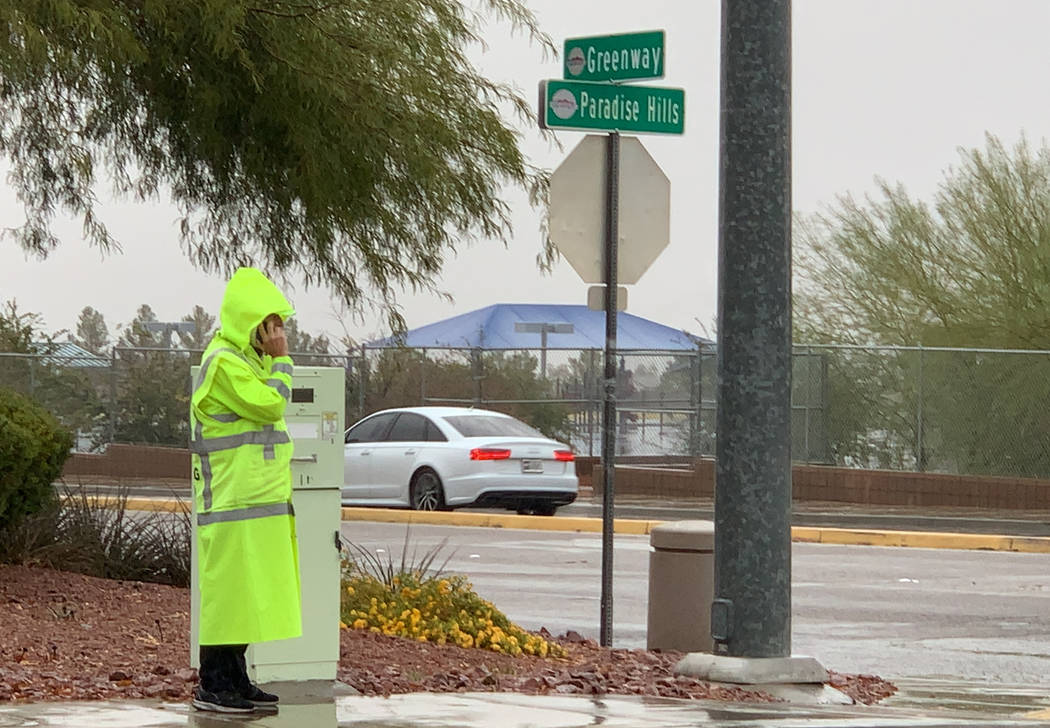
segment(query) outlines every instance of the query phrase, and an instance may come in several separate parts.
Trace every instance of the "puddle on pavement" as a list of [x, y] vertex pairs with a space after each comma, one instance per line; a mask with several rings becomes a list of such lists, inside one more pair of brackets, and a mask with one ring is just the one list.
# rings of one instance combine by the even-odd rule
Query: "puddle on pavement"
[[898, 679], [894, 681], [900, 692], [880, 704], [885, 706], [909, 709], [943, 709], [970, 712], [983, 716], [996, 715], [1016, 717], [1020, 714], [1043, 710], [1050, 708], [1050, 686], [1013, 685], [952, 680], [920, 679]]
[[31, 726], [85, 728], [235, 728], [239, 725], [254, 728], [485, 728], [577, 728], [599, 725], [609, 728], [681, 728], [696, 726], [870, 726], [1019, 725], [1049, 725], [1047, 716], [1036, 716], [1032, 712], [1050, 707], [1050, 691], [1036, 686], [1006, 686], [931, 680], [901, 680], [901, 693], [880, 706], [811, 706], [787, 703], [743, 704], [618, 696], [587, 698], [580, 696], [529, 696], [512, 693], [410, 694], [379, 698], [341, 696], [322, 702], [284, 704], [276, 714], [226, 715], [199, 712], [182, 703], [140, 703], [126, 702], [47, 704], [0, 706], [0, 728], [27, 728]]

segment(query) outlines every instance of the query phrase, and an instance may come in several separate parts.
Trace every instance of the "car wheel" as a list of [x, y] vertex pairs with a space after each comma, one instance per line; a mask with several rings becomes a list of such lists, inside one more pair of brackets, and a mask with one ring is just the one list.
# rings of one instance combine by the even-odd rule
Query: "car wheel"
[[557, 510], [557, 506], [546, 503], [536, 504], [532, 509], [532, 514], [540, 516], [553, 516]]
[[444, 510], [445, 506], [443, 489], [440, 479], [433, 470], [423, 470], [415, 476], [411, 485], [411, 506], [413, 510], [428, 511]]

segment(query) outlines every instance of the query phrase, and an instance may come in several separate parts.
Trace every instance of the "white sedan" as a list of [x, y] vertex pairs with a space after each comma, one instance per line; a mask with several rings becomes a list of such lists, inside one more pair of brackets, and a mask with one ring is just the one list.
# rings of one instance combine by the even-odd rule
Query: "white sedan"
[[502, 413], [480, 409], [453, 407], [415, 407], [386, 410], [370, 415], [349, 428], [345, 434], [343, 504], [409, 507], [418, 510], [445, 510], [464, 506], [505, 508], [536, 515], [553, 515], [557, 508], [575, 501], [579, 489], [571, 447], [549, 438], [523, 422]]

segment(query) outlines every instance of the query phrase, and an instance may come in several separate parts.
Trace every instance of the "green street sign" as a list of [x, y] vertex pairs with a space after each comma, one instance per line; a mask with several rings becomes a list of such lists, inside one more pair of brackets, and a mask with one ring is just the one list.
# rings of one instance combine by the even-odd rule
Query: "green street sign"
[[625, 34], [565, 39], [563, 57], [563, 77], [568, 80], [593, 81], [621, 81], [655, 79], [664, 77], [665, 43], [664, 30]]
[[680, 134], [684, 132], [684, 89], [643, 86], [635, 86], [556, 80], [540, 81], [539, 107], [539, 123], [542, 128], [645, 133]]

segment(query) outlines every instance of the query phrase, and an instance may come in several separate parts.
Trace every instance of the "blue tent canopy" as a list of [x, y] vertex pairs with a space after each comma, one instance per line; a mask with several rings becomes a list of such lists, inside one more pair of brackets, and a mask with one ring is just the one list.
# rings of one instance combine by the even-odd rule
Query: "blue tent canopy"
[[[603, 349], [605, 344], [605, 312], [592, 310], [583, 305], [531, 304], [496, 304], [407, 331], [403, 338], [386, 338], [368, 343], [371, 347], [450, 348], [510, 349], [540, 348], [542, 335], [537, 332], [522, 332], [515, 324], [572, 324], [572, 333], [547, 333], [546, 349]], [[627, 313], [620, 313], [618, 317], [617, 348], [621, 350], [695, 350], [698, 343], [709, 341], [683, 331]]]

